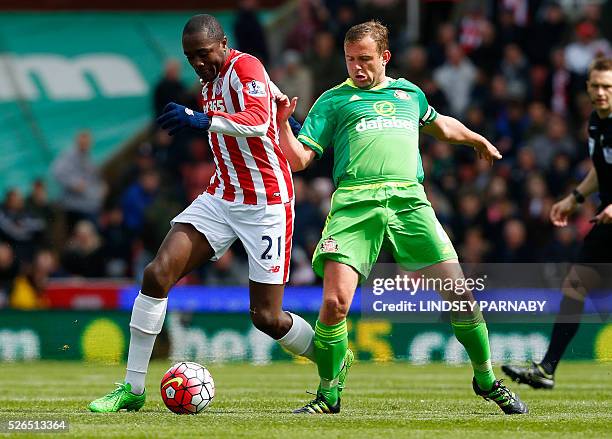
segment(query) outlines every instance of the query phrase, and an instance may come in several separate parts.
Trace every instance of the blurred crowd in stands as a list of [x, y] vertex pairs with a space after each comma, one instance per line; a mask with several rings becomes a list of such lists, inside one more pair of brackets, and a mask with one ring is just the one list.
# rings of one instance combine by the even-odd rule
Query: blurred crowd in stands
[[[558, 262], [572, 260], [599, 201], [595, 197], [587, 201], [568, 228], [553, 228], [548, 218], [551, 205], [581, 181], [591, 166], [587, 148], [586, 125], [592, 108], [585, 92], [586, 69], [595, 57], [612, 55], [610, 40], [610, 5], [600, 1], [494, 0], [486, 1], [421, 1], [420, 30], [417, 41], [411, 42], [405, 0], [299, 0], [298, 18], [285, 37], [281, 56], [273, 57], [253, 0], [244, 0], [236, 17], [232, 47], [259, 56], [283, 93], [300, 98], [295, 117], [302, 121], [315, 99], [324, 91], [347, 78], [343, 55], [343, 36], [351, 25], [376, 17], [390, 28], [392, 58], [387, 72], [390, 77], [403, 77], [419, 85], [438, 112], [455, 116], [472, 129], [488, 137], [505, 157], [491, 168], [467, 147], [450, 145], [425, 136], [421, 137], [421, 153], [426, 177], [424, 186], [439, 218], [465, 262]], [[87, 130], [77, 133], [74, 144], [53, 162], [51, 174], [63, 192], [57, 200], [49, 201], [44, 180], [36, 181], [27, 196], [14, 189], [6, 194], [0, 210], [0, 306], [37, 307], [37, 296], [51, 276], [126, 278], [138, 282], [145, 265], [151, 260], [169, 228], [169, 220], [204, 190], [215, 168], [205, 135], [185, 131], [173, 138], [153, 126], [150, 138], [102, 173], [91, 161], [90, 150], [95, 141]], [[319, 282], [310, 268], [310, 258], [319, 238], [330, 204], [333, 150], [305, 171], [295, 174], [295, 231], [290, 283], [305, 286]], [[212, 285], [247, 284], [249, 267], [240, 244], [235, 244], [221, 260], [186, 277], [182, 282]], [[182, 82], [181, 62], [169, 60], [152, 98], [153, 115], [159, 115], [167, 102], [174, 101], [196, 108], [200, 99], [198, 83]]]

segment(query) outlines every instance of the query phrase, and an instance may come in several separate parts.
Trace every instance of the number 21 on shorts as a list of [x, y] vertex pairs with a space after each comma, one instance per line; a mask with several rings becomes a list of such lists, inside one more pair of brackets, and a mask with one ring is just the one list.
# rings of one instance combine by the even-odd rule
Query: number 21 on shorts
[[276, 240], [267, 235], [263, 235], [261, 239], [266, 244], [265, 249], [261, 255], [261, 259], [268, 260], [272, 259], [275, 254], [277, 259], [280, 259], [281, 253], [282, 238], [280, 235]]

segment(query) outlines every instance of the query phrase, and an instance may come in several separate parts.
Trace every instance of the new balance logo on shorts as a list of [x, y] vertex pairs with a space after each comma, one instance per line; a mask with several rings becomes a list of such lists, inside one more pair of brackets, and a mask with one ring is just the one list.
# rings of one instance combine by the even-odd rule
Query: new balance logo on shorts
[[270, 274], [271, 273], [278, 273], [280, 270], [280, 266], [274, 266], [269, 269]]

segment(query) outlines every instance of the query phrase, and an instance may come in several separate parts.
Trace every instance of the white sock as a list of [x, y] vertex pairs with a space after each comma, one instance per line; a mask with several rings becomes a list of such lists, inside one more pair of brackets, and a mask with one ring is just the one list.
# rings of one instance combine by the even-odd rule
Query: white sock
[[145, 387], [145, 379], [150, 359], [157, 334], [161, 332], [166, 312], [167, 302], [167, 298], [160, 299], [147, 296], [140, 292], [135, 300], [132, 312], [130, 324], [130, 341], [125, 382], [131, 384], [133, 393], [138, 394], [143, 394]]
[[281, 338], [277, 341], [280, 345], [293, 354], [305, 357], [314, 362], [315, 362], [314, 353], [314, 347], [313, 343], [314, 333], [312, 326], [301, 317], [295, 314], [289, 312], [288, 314], [292, 317], [293, 323], [289, 331]]

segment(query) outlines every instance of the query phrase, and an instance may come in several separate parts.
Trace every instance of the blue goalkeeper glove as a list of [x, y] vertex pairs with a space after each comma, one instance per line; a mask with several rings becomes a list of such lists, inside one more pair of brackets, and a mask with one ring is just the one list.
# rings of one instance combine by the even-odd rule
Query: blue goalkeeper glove
[[161, 127], [169, 130], [168, 135], [174, 135], [186, 126], [194, 129], [207, 131], [210, 126], [212, 120], [205, 114], [200, 112], [196, 112], [184, 106], [171, 102], [166, 105], [162, 114], [156, 120]]
[[292, 116], [290, 116], [288, 120], [289, 123], [292, 131], [295, 136], [297, 137], [301, 129], [302, 125]]

